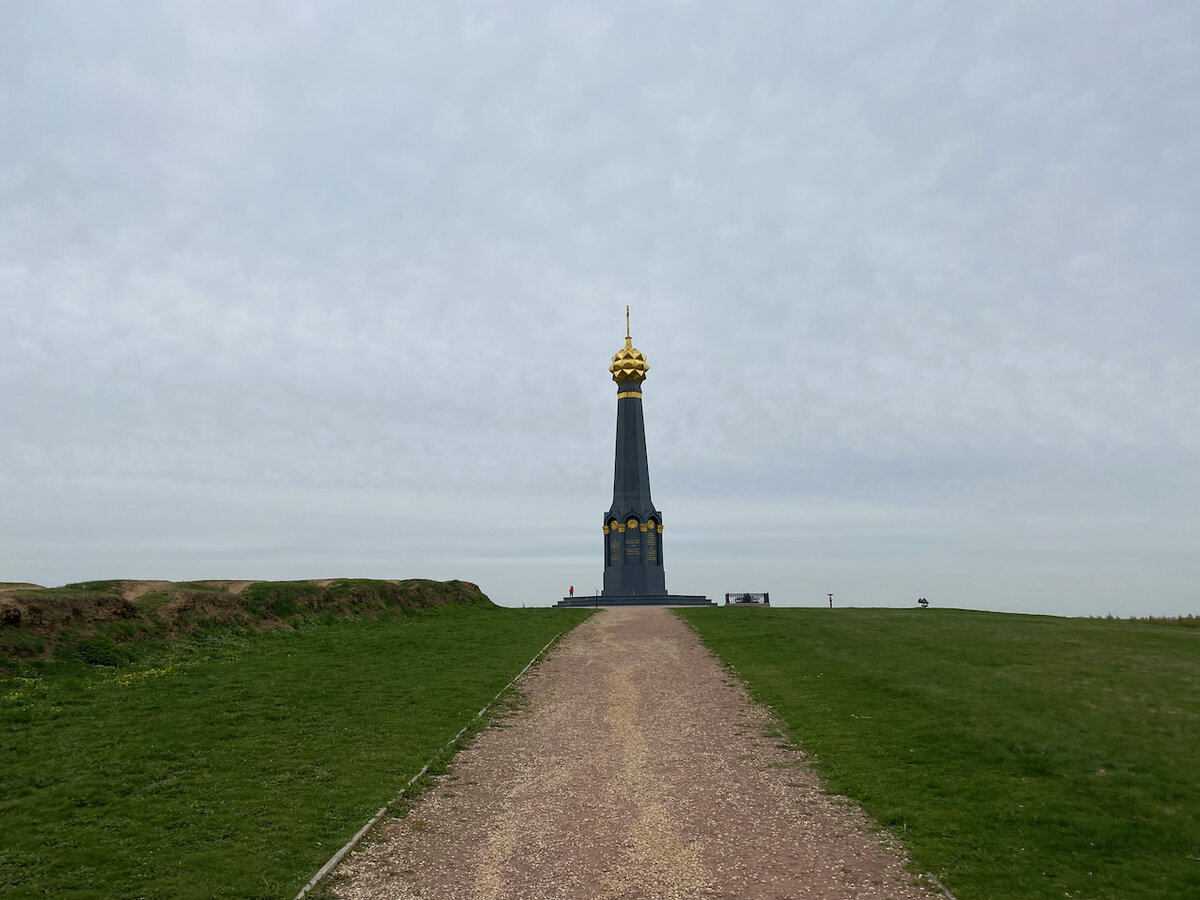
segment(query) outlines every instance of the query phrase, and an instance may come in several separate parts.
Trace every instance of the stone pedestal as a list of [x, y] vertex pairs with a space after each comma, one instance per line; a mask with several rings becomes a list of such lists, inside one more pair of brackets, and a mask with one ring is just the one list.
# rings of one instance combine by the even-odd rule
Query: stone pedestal
[[554, 606], [578, 608], [637, 606], [669, 606], [673, 607], [712, 606], [717, 605], [707, 597], [695, 595], [671, 595], [667, 594], [653, 595], [609, 596], [603, 595], [564, 597]]

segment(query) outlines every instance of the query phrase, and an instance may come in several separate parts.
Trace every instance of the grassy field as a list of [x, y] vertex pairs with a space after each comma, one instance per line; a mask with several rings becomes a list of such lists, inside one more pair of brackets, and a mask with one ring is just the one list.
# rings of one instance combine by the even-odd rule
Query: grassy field
[[576, 625], [585, 611], [446, 608], [370, 620], [313, 622], [259, 634], [220, 628], [168, 645], [121, 648], [130, 661], [118, 667], [89, 665], [77, 658], [18, 664], [0, 682], [0, 894], [8, 898], [282, 898], [292, 896], [323, 863], [555, 635]]
[[936, 874], [962, 900], [1032, 900], [1069, 897], [1119, 900], [1200, 897], [1200, 628], [1168, 624], [1023, 616], [951, 610], [714, 609], [680, 611], [712, 649], [745, 677], [756, 697], [773, 707], [790, 728], [792, 738], [813, 754], [829, 789], [851, 797], [908, 845], [919, 869]]

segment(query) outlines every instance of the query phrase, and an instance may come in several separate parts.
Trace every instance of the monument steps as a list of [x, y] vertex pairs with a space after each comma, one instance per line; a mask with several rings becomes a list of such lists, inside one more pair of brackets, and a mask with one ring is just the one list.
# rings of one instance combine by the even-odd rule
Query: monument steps
[[668, 606], [716, 606], [714, 602], [707, 597], [696, 595], [665, 595], [643, 595], [626, 597], [597, 595], [587, 596], [564, 597], [554, 606], [563, 608], [598, 607]]

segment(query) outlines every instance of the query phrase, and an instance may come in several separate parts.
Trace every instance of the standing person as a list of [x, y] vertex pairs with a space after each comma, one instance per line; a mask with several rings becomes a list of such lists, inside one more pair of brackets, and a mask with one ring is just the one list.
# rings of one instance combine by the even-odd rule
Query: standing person
[[573, 584], [569, 589], [569, 594], [572, 598], [573, 597], [574, 591]]

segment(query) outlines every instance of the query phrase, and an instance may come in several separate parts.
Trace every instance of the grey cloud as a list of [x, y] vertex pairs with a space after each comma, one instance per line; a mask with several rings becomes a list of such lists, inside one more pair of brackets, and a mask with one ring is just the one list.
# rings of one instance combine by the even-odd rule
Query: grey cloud
[[[24, 5], [0, 38], [0, 119], [11, 124], [0, 152], [0, 418], [10, 429], [0, 449], [2, 575], [53, 582], [113, 573], [175, 575], [423, 574], [474, 577], [505, 602], [542, 601], [594, 568], [595, 520], [607, 501], [613, 427], [606, 358], [620, 346], [623, 305], [634, 306], [634, 339], [652, 361], [645, 403], [656, 499], [667, 515], [672, 585], [722, 594], [730, 580], [761, 578], [774, 593], [805, 602], [823, 578], [856, 585], [863, 602], [894, 602], [889, 585], [934, 582], [959, 604], [1088, 613], [1149, 608], [1112, 584], [1161, 583], [1156, 609], [1193, 609], [1187, 533], [1195, 533], [1197, 396], [1200, 111], [1195, 88], [1197, 11], [1189, 4], [748, 3], [468, 4]], [[767, 523], [722, 556], [711, 526], [741, 520]]]

